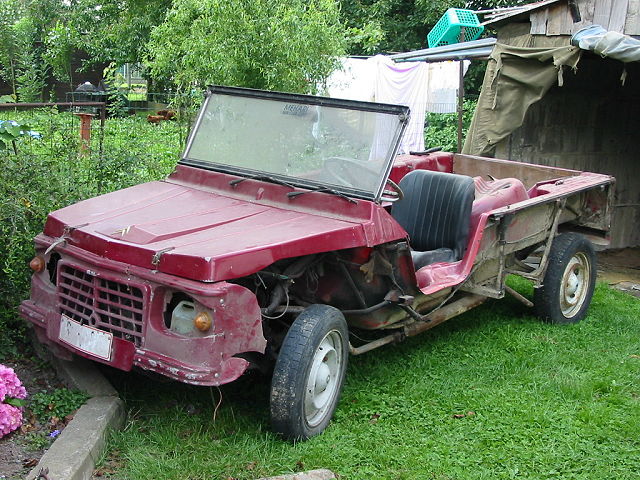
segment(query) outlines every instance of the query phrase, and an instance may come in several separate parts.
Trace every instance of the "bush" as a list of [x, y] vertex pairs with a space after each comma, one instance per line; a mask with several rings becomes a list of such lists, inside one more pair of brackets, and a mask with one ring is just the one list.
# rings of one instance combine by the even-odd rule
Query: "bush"
[[47, 422], [53, 417], [61, 419], [73, 413], [84, 404], [89, 397], [86, 393], [75, 390], [69, 390], [65, 388], [60, 388], [49, 393], [41, 392], [34, 394], [29, 400], [28, 407], [32, 414], [36, 416], [42, 422]]
[[[427, 125], [425, 129], [425, 148], [440, 147], [445, 151], [452, 152], [457, 152], [457, 143], [458, 113], [448, 113], [444, 114], [436, 113], [427, 113]], [[463, 140], [465, 137], [477, 104], [477, 100], [464, 100], [463, 127]]]
[[90, 197], [136, 184], [162, 178], [172, 170], [179, 156], [185, 127], [175, 122], [165, 122], [159, 125], [149, 125], [144, 117], [131, 117], [120, 119], [107, 119], [102, 140], [102, 148], [98, 148], [101, 132], [97, 127], [93, 133], [95, 150], [82, 153], [80, 148], [77, 116], [52, 110], [42, 110], [35, 112], [10, 114], [13, 120], [28, 124], [30, 128], [40, 134], [41, 138], [19, 138], [16, 142], [16, 152], [5, 149], [0, 174], [0, 258], [0, 293], [0, 359], [15, 353], [16, 341], [24, 336], [24, 325], [17, 315], [18, 304], [29, 296], [30, 271], [27, 265], [34, 253], [32, 238], [42, 230], [48, 212]]

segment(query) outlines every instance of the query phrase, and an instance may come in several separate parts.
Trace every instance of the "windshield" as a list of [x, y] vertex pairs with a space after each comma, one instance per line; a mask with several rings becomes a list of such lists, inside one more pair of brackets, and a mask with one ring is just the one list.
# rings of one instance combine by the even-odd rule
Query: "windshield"
[[378, 200], [408, 116], [407, 107], [330, 99], [326, 98], [211, 86], [210, 94], [204, 104], [188, 143], [182, 163], [225, 171], [243, 176], [265, 175], [305, 188], [329, 187], [343, 193]]

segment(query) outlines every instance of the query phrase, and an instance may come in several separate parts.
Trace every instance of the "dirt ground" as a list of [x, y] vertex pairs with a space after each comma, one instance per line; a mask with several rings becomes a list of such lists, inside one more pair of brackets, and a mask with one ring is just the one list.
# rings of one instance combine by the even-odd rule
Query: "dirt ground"
[[[37, 463], [48, 445], [43, 448], [42, 444], [53, 442], [47, 436], [53, 429], [60, 429], [60, 425], [53, 426], [38, 422], [27, 410], [23, 413], [24, 419], [22, 428], [11, 433], [0, 440], [0, 479], [5, 480], [23, 479], [26, 475]], [[50, 391], [63, 386], [56, 376], [55, 372], [50, 365], [43, 362], [30, 350], [24, 351], [18, 361], [5, 361], [5, 365], [14, 369], [29, 395], [39, 392]]]
[[640, 247], [604, 251], [598, 254], [598, 279], [607, 283], [612, 287], [640, 298]]

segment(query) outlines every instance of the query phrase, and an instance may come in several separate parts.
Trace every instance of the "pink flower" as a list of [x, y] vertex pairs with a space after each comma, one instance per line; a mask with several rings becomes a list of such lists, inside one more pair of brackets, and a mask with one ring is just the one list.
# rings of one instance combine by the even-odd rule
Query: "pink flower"
[[21, 409], [7, 404], [0, 404], [0, 438], [17, 429], [21, 426], [22, 422], [22, 414]]
[[22, 399], [26, 398], [27, 394], [26, 390], [23, 386], [12, 368], [0, 364], [0, 402], [4, 401], [5, 397], [9, 397], [13, 398]]
[[22, 422], [22, 407], [17, 407], [4, 402], [8, 402], [14, 399], [20, 400], [26, 398], [27, 394], [26, 390], [23, 386], [12, 368], [0, 364], [0, 438], [15, 430], [21, 426]]

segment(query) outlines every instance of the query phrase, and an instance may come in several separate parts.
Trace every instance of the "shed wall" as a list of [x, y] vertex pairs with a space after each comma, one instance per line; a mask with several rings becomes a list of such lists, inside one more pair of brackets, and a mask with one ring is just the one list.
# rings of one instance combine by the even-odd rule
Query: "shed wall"
[[567, 1], [561, 1], [523, 12], [514, 11], [511, 15], [505, 15], [485, 23], [501, 28], [508, 23], [515, 23], [526, 20], [528, 25], [530, 34], [535, 35], [557, 36], [562, 35], [570, 36], [582, 28], [595, 24], [600, 25], [607, 30], [634, 36], [640, 35], [640, 0], [576, 0], [575, 4], [577, 8], [573, 12]]
[[524, 124], [498, 145], [495, 154], [497, 158], [507, 158], [518, 161], [610, 174], [617, 178], [615, 205], [612, 226], [612, 248], [640, 245], [640, 179], [639, 171], [640, 131], [640, 64], [626, 64], [627, 74], [626, 85], [621, 85], [620, 77], [625, 67], [621, 62], [600, 58], [590, 54], [584, 53], [576, 74], [565, 72], [563, 87], [553, 87], [542, 100], [532, 106], [527, 112]]

